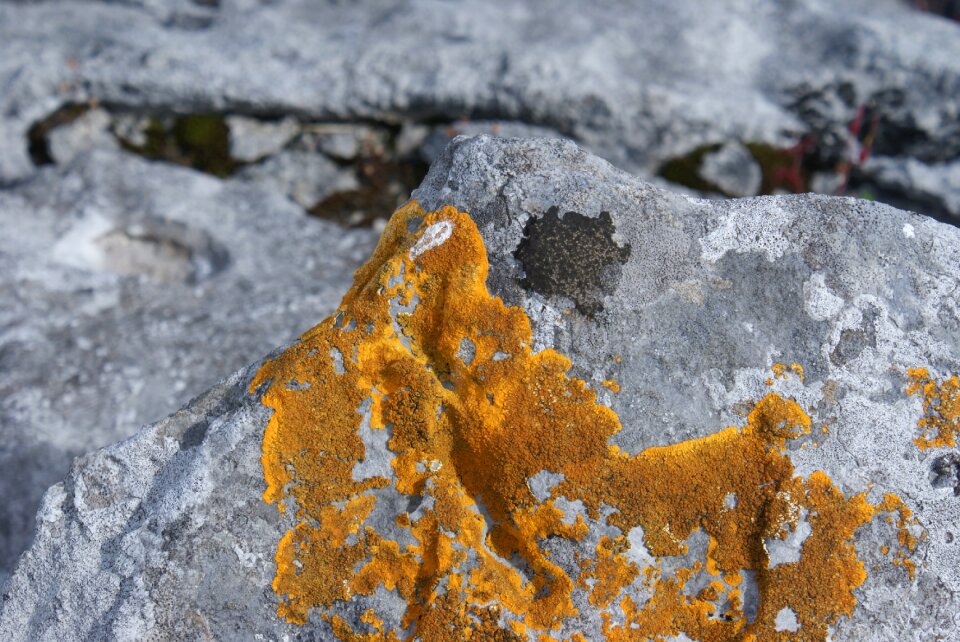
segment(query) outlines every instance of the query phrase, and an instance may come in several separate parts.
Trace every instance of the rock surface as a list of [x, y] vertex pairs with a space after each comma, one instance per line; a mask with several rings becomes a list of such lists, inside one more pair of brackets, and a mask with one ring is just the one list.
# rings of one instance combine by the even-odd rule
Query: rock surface
[[[458, 138], [439, 158], [415, 196], [427, 211], [451, 204], [470, 213], [483, 237], [490, 263], [489, 288], [509, 304], [521, 306], [531, 321], [533, 350], [555, 349], [572, 359], [571, 375], [583, 379], [619, 416], [623, 429], [609, 440], [628, 454], [714, 434], [726, 425], [745, 426], [744, 412], [771, 390], [793, 399], [814, 417], [813, 433], [788, 445], [786, 452], [801, 477], [822, 469], [847, 497], [864, 491], [870, 503], [894, 492], [916, 513], [917, 525], [906, 525], [910, 536], [926, 532], [905, 559], [881, 551], [881, 545], [897, 549], [894, 528], [877, 519], [857, 530], [854, 543], [867, 573], [851, 617], [841, 618], [831, 627], [836, 640], [952, 639], [958, 635], [960, 497], [955, 489], [955, 448], [918, 448], [922, 400], [906, 393], [912, 368], [925, 367], [937, 383], [960, 371], [960, 231], [877, 203], [815, 196], [773, 197], [736, 201], [705, 201], [665, 192], [625, 174], [565, 141]], [[316, 610], [303, 627], [276, 618], [279, 600], [270, 587], [278, 541], [294, 519], [263, 502], [262, 440], [271, 413], [248, 388], [259, 368], [243, 369], [172, 416], [119, 444], [79, 458], [65, 481], [50, 488], [39, 514], [37, 537], [4, 590], [0, 629], [3, 639], [143, 638], [330, 639], [330, 624]], [[370, 606], [391, 626], [406, 605], [382, 586], [369, 597], [360, 596], [334, 609], [353, 626], [363, 627], [361, 614]], [[557, 633], [584, 632], [590, 640], [599, 636], [600, 611], [576, 595], [581, 614]], [[791, 564], [806, 533], [802, 516], [794, 537], [770, 543], [770, 563]], [[203, 183], [203, 196], [223, 215], [231, 209], [220, 204], [235, 188]], [[538, 498], [557, 483], [548, 476], [529, 481]], [[439, 232], [411, 250], [411, 258], [445, 241]], [[800, 615], [787, 609], [777, 615], [778, 627], [794, 628]], [[266, 309], [271, 290], [264, 288], [243, 303]], [[329, 298], [300, 304], [319, 319]], [[237, 330], [261, 317], [231, 307], [239, 317]], [[707, 544], [691, 536], [689, 556], [703, 555]], [[628, 555], [648, 555], [641, 542], [631, 539]], [[779, 363], [801, 363], [803, 375], [774, 367]], [[747, 585], [744, 608], [758, 606]], [[291, 266], [283, 278], [304, 278]], [[911, 579], [905, 560], [917, 563]], [[285, 251], [300, 240], [285, 238]]]
[[[262, 118], [268, 127], [284, 120], [374, 122], [388, 125], [454, 123], [463, 117], [500, 120], [555, 130], [632, 173], [653, 177], [669, 162], [706, 146], [739, 143], [766, 146], [757, 159], [776, 174], [775, 155], [808, 138], [804, 171], [834, 170], [856, 138], [848, 127], [866, 107], [877, 123], [873, 155], [934, 165], [960, 158], [960, 129], [956, 97], [960, 91], [960, 41], [957, 24], [913, 9], [901, 0], [750, 2], [607, 2], [588, 8], [571, 0], [552, 6], [549, 12], [508, 2], [437, 3], [433, 1], [318, 4], [309, 0], [281, 2], [103, 1], [0, 4], [0, 184], [20, 180], [36, 171], [31, 158], [43, 157], [43, 126], [61, 108], [94, 102], [118, 114], [223, 114], [247, 134], [256, 129], [234, 117]], [[249, 145], [235, 144], [239, 158], [251, 158], [264, 143], [262, 130]], [[948, 217], [935, 203], [918, 202], [915, 207]], [[804, 191], [808, 185], [785, 183], [766, 186]], [[690, 186], [696, 168], [677, 179]]]
[[47, 168], [23, 186], [0, 192], [0, 219], [5, 231], [0, 240], [0, 423], [0, 583], [32, 538], [35, 513], [46, 487], [64, 477], [73, 457], [130, 436], [143, 425], [162, 418], [225, 375], [298, 335], [332, 310], [354, 270], [369, 253], [376, 238], [369, 230], [350, 231], [311, 217], [277, 193], [110, 151], [82, 155], [66, 166]]

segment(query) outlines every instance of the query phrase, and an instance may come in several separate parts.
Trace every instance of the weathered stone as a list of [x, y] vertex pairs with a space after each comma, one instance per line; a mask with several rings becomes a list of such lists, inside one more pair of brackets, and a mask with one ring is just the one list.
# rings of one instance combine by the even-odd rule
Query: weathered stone
[[722, 146], [717, 150], [704, 155], [699, 169], [700, 175], [704, 180], [714, 185], [725, 194], [734, 197], [742, 197], [753, 196], [759, 193], [762, 181], [762, 173], [761, 169], [748, 149], [741, 144], [729, 143]]
[[325, 156], [299, 151], [283, 151], [262, 162], [244, 168], [237, 173], [235, 180], [252, 183], [275, 190], [287, 196], [304, 208], [309, 209], [333, 193], [356, 189], [358, 185], [356, 178], [352, 172], [339, 166]]
[[938, 213], [940, 218], [949, 222], [955, 219], [960, 220], [960, 160], [945, 163], [927, 164], [913, 159], [891, 158], [878, 158], [870, 161], [863, 171], [870, 181], [888, 194], [897, 194], [904, 204], [923, 204], [925, 210]]
[[303, 137], [299, 148], [309, 151], [318, 151], [339, 162], [350, 163], [365, 157], [378, 157], [387, 154], [391, 136], [386, 127], [377, 127], [366, 125], [341, 123], [311, 124]]
[[299, 124], [293, 118], [286, 118], [276, 121], [265, 121], [239, 116], [232, 116], [226, 119], [230, 134], [230, 153], [234, 159], [244, 162], [252, 162], [277, 153], [293, 139], [300, 131]]
[[[901, 514], [893, 525], [879, 518], [859, 526], [852, 542], [866, 573], [851, 614], [830, 624], [835, 639], [918, 640], [956, 637], [960, 559], [955, 529], [960, 513], [948, 447], [918, 447], [922, 418], [959, 410], [927, 404], [938, 385], [960, 370], [960, 230], [876, 203], [811, 195], [730, 201], [701, 201], [657, 189], [619, 171], [566, 141], [457, 138], [439, 159], [415, 196], [428, 212], [449, 204], [468, 212], [479, 230], [490, 262], [489, 290], [521, 309], [532, 325], [529, 355], [551, 348], [571, 357], [570, 376], [581, 378], [618, 416], [623, 428], [609, 439], [628, 456], [747, 424], [743, 413], [771, 392], [792, 399], [813, 418], [810, 434], [786, 440], [782, 454], [805, 480], [824, 473], [848, 501], [881, 502], [885, 493], [895, 493], [916, 514], [915, 524]], [[65, 481], [50, 488], [39, 515], [37, 538], [6, 587], [0, 632], [5, 639], [250, 637], [328, 639], [333, 633], [323, 613], [340, 615], [352, 629], [371, 632], [365, 610], [371, 607], [388, 629], [398, 626], [408, 601], [385, 587], [308, 612], [309, 623], [297, 626], [275, 616], [280, 599], [271, 589], [280, 538], [298, 519], [293, 509], [282, 515], [263, 502], [264, 479], [260, 459], [271, 406], [288, 426], [301, 426], [276, 397], [312, 394], [308, 363], [304, 378], [264, 380], [300, 351], [340, 375], [360, 366], [350, 354], [308, 354], [304, 347], [339, 328], [365, 336], [366, 328], [344, 316], [321, 327], [268, 369], [244, 369], [180, 411], [125, 442], [80, 458]], [[649, 566], [651, 533], [620, 533], [607, 508], [594, 515], [557, 497], [557, 507], [569, 516], [581, 515], [589, 534], [579, 544], [562, 536], [539, 542], [574, 583], [570, 597], [580, 614], [564, 621], [553, 634], [601, 639], [602, 610], [615, 626], [624, 622], [619, 606], [600, 609], [589, 598], [592, 579], [576, 589], [580, 560], [598, 555], [604, 533], [622, 543], [624, 559]], [[588, 315], [562, 290], [532, 286], [531, 274], [565, 260], [571, 272], [600, 260], [592, 243], [556, 258], [517, 252], [533, 226], [579, 222], [593, 219], [612, 249], [603, 260], [615, 268], [598, 285], [589, 280], [578, 285], [599, 303]], [[419, 520], [435, 500], [388, 485], [375, 491], [378, 507], [364, 525], [400, 536], [406, 530], [391, 519], [395, 509]], [[379, 260], [420, 260], [449, 242], [464, 243], [458, 223], [441, 216], [411, 245], [385, 246]], [[778, 570], [797, 563], [797, 547], [822, 531], [824, 516], [796, 514], [793, 535], [760, 543]], [[426, 350], [434, 378], [443, 376], [442, 350], [451, 350], [469, 368], [519, 356], [498, 356], [479, 334], [472, 351], [442, 335], [443, 347], [411, 343], [408, 350]], [[358, 462], [360, 478], [391, 473], [389, 444], [360, 419], [364, 459]], [[382, 285], [353, 290], [342, 311], [360, 314], [356, 297], [375, 303], [414, 276], [362, 273]], [[714, 544], [704, 531], [692, 531], [686, 555], [658, 556], [664, 572], [711, 558]], [[775, 628], [808, 636], [808, 611], [786, 591], [789, 606], [767, 615]], [[468, 465], [508, 477], [515, 452], [498, 452], [496, 439]], [[743, 612], [763, 614], [765, 589], [749, 573], [743, 579]], [[531, 477], [530, 496], [542, 501], [571, 480], [542, 473]], [[470, 274], [472, 255], [464, 251], [459, 260], [422, 269], [448, 268], [451, 279]], [[400, 328], [418, 303], [398, 301], [389, 314]], [[431, 301], [445, 295], [452, 324], [458, 312], [457, 291], [430, 290]], [[924, 376], [909, 368], [927, 368], [933, 379], [918, 398], [907, 391]], [[522, 578], [534, 572], [519, 558], [502, 562]], [[612, 502], [632, 494], [639, 486], [609, 486]], [[349, 425], [301, 424], [328, 435]], [[721, 503], [731, 510], [753, 498], [727, 497]], [[457, 468], [424, 468], [456, 480]], [[552, 452], [551, 434], [531, 441]], [[457, 383], [441, 387], [457, 405]], [[422, 385], [397, 376], [397, 389]], [[663, 488], [681, 487], [691, 480], [679, 476]], [[487, 529], [497, 527], [493, 517], [477, 513]], [[416, 411], [417, 403], [396, 405], [397, 412]], [[715, 492], [705, 487], [689, 491], [698, 497]]]
[[509, 2], [476, 1], [455, 4], [379, 2], [376, 10], [354, 3], [195, 3], [185, 0], [173, 2], [0, 3], [0, 183], [13, 182], [35, 171], [29, 153], [31, 128], [65, 105], [97, 101], [120, 111], [296, 117], [302, 121], [457, 123], [461, 118], [521, 122], [559, 132], [634, 174], [652, 176], [667, 162], [706, 145], [738, 142], [787, 149], [806, 135], [813, 137], [827, 167], [843, 156], [849, 138], [848, 125], [867, 104], [879, 118], [873, 152], [878, 156], [913, 158], [926, 163], [949, 163], [960, 157], [960, 106], [960, 46], [956, 24], [912, 9], [903, 0], [857, 0], [833, 4], [812, 0], [784, 3], [679, 1], [671, 3], [618, 1], [588, 8], [570, 0], [552, 6], [549, 12]]
[[16, 189], [0, 191], [0, 301], [0, 418], [0, 581], [32, 539], [35, 512], [45, 487], [63, 478], [73, 457], [130, 436], [142, 425], [162, 418], [228, 373], [297, 335], [332, 310], [351, 273], [376, 240], [369, 231], [348, 231], [312, 218], [276, 192], [230, 182], [113, 151], [99, 151], [59, 168], [50, 167]]
[[113, 149], [117, 147], [116, 141], [109, 131], [111, 119], [109, 113], [101, 109], [92, 109], [81, 114], [78, 118], [67, 125], [53, 129], [48, 137], [49, 153], [53, 161], [61, 164], [69, 162], [80, 154], [96, 148]]
[[443, 126], [434, 127], [419, 144], [417, 151], [426, 162], [433, 163], [440, 155], [453, 138], [461, 135], [472, 136], [484, 134], [508, 138], [563, 138], [564, 136], [554, 129], [513, 121], [462, 121]]

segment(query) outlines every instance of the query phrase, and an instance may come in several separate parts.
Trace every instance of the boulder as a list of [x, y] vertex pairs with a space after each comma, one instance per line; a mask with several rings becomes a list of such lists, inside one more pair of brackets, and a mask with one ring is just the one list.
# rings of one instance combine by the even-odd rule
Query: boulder
[[0, 236], [0, 426], [0, 582], [32, 539], [35, 513], [45, 489], [65, 476], [72, 458], [128, 437], [144, 425], [163, 418], [224, 376], [293, 338], [332, 311], [351, 274], [369, 252], [376, 238], [367, 230], [350, 231], [312, 217], [274, 191], [228, 181], [111, 150], [80, 155], [68, 165], [47, 168], [17, 188], [0, 191], [0, 220], [6, 232]]
[[44, 496], [36, 536], [4, 590], [0, 635], [5, 639], [350, 639], [459, 638], [466, 627], [483, 639], [599, 639], [615, 634], [687, 639], [728, 639], [739, 631], [809, 640], [949, 640], [958, 634], [960, 467], [955, 456], [960, 416], [960, 267], [960, 230], [874, 202], [812, 195], [717, 201], [688, 198], [644, 183], [564, 140], [456, 138], [433, 166], [411, 203], [397, 212], [336, 312], [297, 341], [223, 381], [176, 413], [125, 441], [77, 459], [67, 477]]

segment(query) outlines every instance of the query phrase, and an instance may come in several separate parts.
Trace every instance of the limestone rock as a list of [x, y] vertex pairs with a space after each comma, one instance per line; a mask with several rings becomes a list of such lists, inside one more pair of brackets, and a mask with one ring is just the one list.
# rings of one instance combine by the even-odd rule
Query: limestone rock
[[248, 166], [239, 171], [234, 180], [253, 183], [267, 188], [271, 188], [287, 196], [304, 208], [308, 209], [314, 206], [328, 196], [336, 192], [356, 189], [358, 184], [354, 175], [349, 171], [341, 168], [324, 156], [295, 150], [281, 152], [260, 163]]
[[419, 145], [417, 151], [426, 162], [433, 163], [441, 154], [453, 138], [463, 135], [472, 136], [484, 134], [508, 138], [564, 138], [559, 132], [550, 128], [526, 124], [522, 122], [508, 121], [464, 121], [440, 127], [433, 128]]
[[80, 154], [95, 148], [116, 149], [117, 143], [108, 131], [111, 119], [109, 113], [101, 109], [91, 109], [67, 125], [51, 130], [49, 138], [49, 151], [53, 161], [60, 164], [68, 163]]
[[272, 122], [262, 122], [256, 119], [239, 116], [232, 116], [227, 119], [227, 123], [230, 133], [230, 152], [232, 157], [242, 162], [252, 162], [277, 153], [291, 141], [299, 132], [298, 122], [291, 118], [285, 118], [281, 120]]
[[762, 180], [762, 170], [747, 148], [742, 145], [731, 143], [722, 146], [714, 152], [705, 154], [700, 169], [700, 175], [702, 179], [714, 185], [727, 195], [738, 197], [756, 196], [760, 191]]
[[[330, 639], [333, 625], [369, 632], [400, 627], [411, 589], [362, 584], [363, 572], [345, 577], [356, 593], [306, 612], [307, 624], [295, 624], [275, 615], [283, 600], [271, 589], [281, 537], [298, 523], [297, 505], [324, 523], [306, 485], [276, 486], [269, 450], [261, 468], [265, 431], [284, 425], [315, 432], [316, 440], [345, 429], [344, 423], [302, 420], [331, 401], [310, 373], [329, 370], [328, 388], [386, 354], [422, 356], [429, 376], [405, 364], [377, 394], [400, 394], [429, 384], [432, 395], [450, 395], [450, 409], [388, 401], [335, 411], [358, 426], [359, 439], [334, 442], [328, 447], [350, 449], [319, 474], [350, 463], [361, 443], [354, 479], [389, 481], [366, 492], [374, 512], [342, 522], [331, 546], [368, 546], [361, 524], [398, 538], [443, 501], [441, 478], [476, 489], [474, 474], [510, 480], [518, 450], [499, 451], [497, 438], [468, 461], [439, 460], [391, 469], [387, 435], [406, 435], [406, 423], [381, 434], [373, 418], [384, 412], [422, 412], [426, 421], [457, 421], [469, 400], [458, 397], [463, 372], [509, 372], [518, 357], [555, 363], [552, 349], [570, 357], [571, 395], [589, 389], [616, 413], [622, 428], [610, 437], [624, 461], [643, 462], [649, 448], [690, 440], [693, 449], [751, 436], [751, 428], [715, 436], [726, 426], [755, 426], [762, 398], [793, 399], [788, 427], [810, 414], [809, 431], [788, 432], [776, 421], [764, 430], [779, 463], [793, 466], [781, 489], [828, 478], [831, 496], [860, 511], [851, 548], [826, 558], [863, 562], [866, 578], [843, 574], [857, 603], [829, 626], [835, 640], [946, 640], [956, 636], [960, 561], [956, 525], [960, 516], [953, 448], [917, 445], [934, 426], [956, 429], [950, 377], [960, 372], [960, 230], [877, 203], [812, 195], [725, 201], [697, 200], [651, 187], [565, 141], [455, 138], [414, 195], [427, 212], [450, 205], [470, 213], [472, 224], [443, 212], [422, 224], [405, 218], [386, 231], [398, 244], [385, 243], [336, 316], [261, 370], [256, 363], [127, 441], [79, 458], [65, 481], [48, 491], [38, 518], [37, 538], [5, 588], [0, 634], [5, 639], [141, 638]], [[730, 536], [691, 530], [685, 554], [660, 555], [655, 529], [622, 531], [610, 506], [595, 512], [555, 494], [583, 483], [571, 469], [542, 471], [528, 479], [531, 506], [550, 498], [567, 518], [582, 520], [587, 534], [579, 540], [557, 535], [536, 543], [571, 580], [569, 596], [580, 614], [564, 619], [554, 635], [602, 639], [603, 612], [612, 626], [624, 625], [625, 607], [619, 598], [599, 607], [591, 564], [606, 549], [613, 566], [659, 564], [661, 579], [698, 560], [702, 574]], [[419, 341], [431, 320], [415, 316], [417, 305], [436, 305], [442, 284], [387, 301], [417, 279], [475, 279], [478, 260], [463, 230], [475, 224], [490, 261], [487, 287], [521, 312], [498, 308], [519, 324], [530, 319], [529, 346], [517, 345], [513, 354], [493, 352], [497, 334], [475, 334], [473, 347], [440, 333], [436, 343]], [[765, 515], [782, 515], [790, 527], [780, 538], [750, 542], [779, 574], [821, 549], [826, 513], [802, 508], [819, 493], [813, 485], [802, 500], [771, 492]], [[807, 636], [809, 612], [784, 585], [785, 606], [771, 614], [753, 575], [743, 573], [741, 600], [717, 605]], [[341, 331], [382, 343], [380, 352], [308, 351], [313, 342]], [[572, 437], [560, 440], [537, 434], [526, 446], [559, 456], [599, 424], [574, 422]], [[445, 310], [454, 328], [476, 296], [496, 308], [479, 290], [449, 290]], [[464, 516], [496, 532], [501, 504], [488, 496]], [[500, 557], [503, 572], [531, 580], [542, 572], [521, 558]], [[602, 485], [611, 506], [657, 484]], [[516, 619], [505, 602], [472, 625], [496, 628]], [[393, 487], [393, 472], [431, 478], [420, 491]], [[481, 547], [445, 549], [451, 559], [481, 566]], [[884, 506], [884, 493], [898, 494], [916, 521], [891, 503], [867, 521], [868, 505]], [[720, 497], [716, 510], [745, 510], [755, 496]], [[568, 406], [561, 396], [531, 400], [531, 414]], [[281, 557], [283, 568], [313, 570], [318, 558]], [[644, 596], [640, 581], [610, 588], [614, 595]], [[700, 601], [715, 599], [706, 587], [691, 580], [689, 589]], [[661, 492], [682, 492], [686, 477], [672, 476]], [[350, 323], [377, 309], [385, 324]], [[553, 592], [531, 588], [522, 600], [549, 600]], [[289, 509], [283, 514], [262, 499], [264, 489]], [[611, 419], [586, 396], [582, 398], [601, 423]], [[465, 530], [433, 531], [439, 539], [468, 535]], [[284, 363], [304, 368], [302, 377], [288, 378]], [[338, 503], [330, 511], [359, 510], [360, 504]], [[435, 599], [458, 588], [445, 580]], [[481, 330], [489, 317], [468, 314]], [[498, 438], [512, 445], [522, 429]], [[396, 273], [406, 260], [423, 267]], [[515, 401], [488, 401], [517, 410]], [[705, 485], [694, 496], [714, 496]], [[741, 483], [731, 474], [717, 483]], [[301, 408], [297, 399], [318, 400]]]
[[928, 164], [913, 159], [883, 158], [875, 158], [864, 169], [865, 173], [876, 186], [887, 194], [899, 194], [906, 203], [927, 203], [930, 210], [942, 212], [944, 220], [949, 222], [954, 219], [960, 220], [960, 160], [942, 163]]
[[957, 96], [960, 91], [960, 44], [954, 23], [912, 9], [903, 0], [801, 1], [785, 3], [749, 2], [612, 2], [588, 7], [570, 0], [552, 6], [549, 12], [505, 1], [446, 4], [384, 0], [375, 4], [284, 2], [102, 2], [1, 3], [0, 14], [0, 183], [13, 182], [36, 171], [30, 159], [31, 131], [61, 107], [95, 101], [121, 112], [208, 113], [254, 117], [294, 116], [299, 120], [438, 124], [470, 119], [513, 121], [554, 130], [629, 171], [646, 177], [657, 173], [665, 163], [707, 145], [737, 142], [788, 148], [805, 135], [815, 136], [827, 161], [842, 154], [849, 124], [862, 106], [872, 105], [879, 118], [875, 154], [934, 163], [954, 161], [960, 154]]
[[0, 191], [0, 301], [0, 426], [0, 582], [32, 539], [34, 516], [45, 488], [65, 476], [73, 457], [126, 438], [144, 425], [167, 415], [224, 376], [292, 338], [329, 313], [349, 281], [349, 274], [369, 252], [375, 237], [368, 231], [349, 231], [305, 215], [303, 211], [275, 192], [230, 182], [113, 151], [98, 151], [58, 168], [50, 167], [15, 189]]

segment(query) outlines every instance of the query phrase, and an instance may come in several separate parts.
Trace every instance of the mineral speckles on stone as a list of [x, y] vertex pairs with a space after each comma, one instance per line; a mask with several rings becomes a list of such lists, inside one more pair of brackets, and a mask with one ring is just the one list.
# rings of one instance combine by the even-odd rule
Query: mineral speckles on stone
[[917, 422], [922, 434], [913, 441], [920, 449], [954, 447], [960, 434], [960, 379], [955, 375], [938, 384], [930, 376], [927, 368], [913, 368], [908, 371], [910, 382], [906, 391], [909, 395], [917, 395], [922, 399], [924, 416]]
[[[854, 590], [867, 576], [853, 546], [853, 534], [879, 511], [901, 510], [900, 531], [910, 515], [895, 496], [874, 507], [863, 494], [845, 496], [822, 471], [799, 478], [784, 450], [787, 442], [810, 432], [811, 420], [796, 403], [771, 392], [756, 404], [743, 427], [629, 456], [607, 442], [621, 428], [617, 417], [583, 381], [567, 376], [571, 361], [551, 349], [533, 353], [530, 322], [520, 308], [509, 307], [486, 291], [487, 261], [484, 246], [472, 218], [449, 207], [426, 215], [414, 202], [394, 214], [372, 259], [359, 271], [337, 314], [304, 335], [299, 343], [263, 367], [251, 385], [275, 411], [262, 441], [266, 500], [287, 513], [295, 524], [278, 543], [274, 587], [281, 599], [278, 615], [302, 624], [312, 616], [326, 619], [341, 640], [583, 639], [640, 640], [685, 634], [702, 642], [738, 639], [825, 640], [828, 626], [855, 608]], [[347, 622], [337, 605], [384, 589], [395, 592], [408, 604], [401, 622], [387, 627], [385, 614], [367, 611], [359, 622]], [[368, 432], [386, 431], [393, 475], [353, 476], [357, 465], [382, 453]], [[799, 558], [772, 565], [763, 542], [786, 539], [801, 526], [805, 533]], [[578, 631], [567, 624], [586, 606], [599, 610], [598, 631]], [[796, 616], [797, 632], [778, 631], [778, 617], [787, 608]], [[563, 541], [578, 551], [570, 564], [550, 552]], [[686, 560], [696, 538], [709, 542], [701, 559]], [[464, 338], [473, 343], [472, 359], [461, 359]], [[397, 494], [403, 501], [381, 504], [383, 493]], [[334, 349], [344, 357], [339, 371], [330, 355]], [[563, 511], [574, 504], [583, 507], [573, 518]], [[544, 471], [549, 471], [551, 484], [537, 484]], [[747, 605], [748, 584], [757, 596]], [[900, 549], [910, 544], [901, 531]]]

